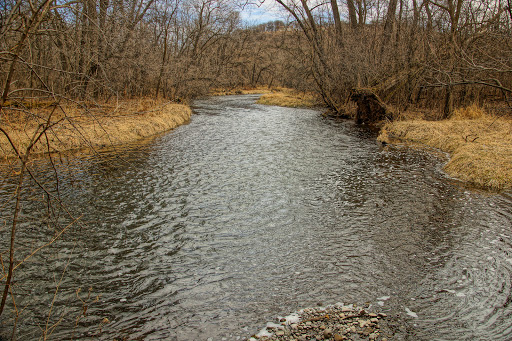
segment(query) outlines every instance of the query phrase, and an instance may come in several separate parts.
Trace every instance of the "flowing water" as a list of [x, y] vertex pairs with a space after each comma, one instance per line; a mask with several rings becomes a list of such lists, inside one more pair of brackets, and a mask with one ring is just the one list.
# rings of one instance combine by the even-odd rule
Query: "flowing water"
[[[52, 335], [53, 339], [206, 340], [243, 340], [259, 330], [266, 322], [304, 307], [341, 302], [373, 305], [390, 315], [398, 315], [409, 327], [412, 340], [506, 340], [512, 338], [511, 276], [512, 272], [512, 197], [508, 194], [493, 195], [470, 190], [443, 174], [441, 161], [421, 151], [380, 146], [374, 132], [351, 123], [323, 119], [318, 111], [255, 105], [256, 96], [227, 96], [196, 101], [192, 122], [141, 146], [74, 161], [58, 180], [62, 199], [87, 225], [78, 229], [73, 226], [58, 243], [40, 252], [18, 270], [17, 305], [29, 304], [18, 321], [18, 340], [35, 340], [47, 326], [60, 321]], [[27, 240], [24, 246], [49, 234], [33, 200], [24, 206], [18, 238]], [[40, 169], [45, 184], [53, 180], [51, 169]], [[47, 324], [49, 305], [56, 286], [60, 287]], [[0, 194], [6, 201], [12, 190], [5, 183]], [[3, 318], [3, 335], [9, 335], [11, 321]], [[87, 315], [77, 320], [85, 304]]]

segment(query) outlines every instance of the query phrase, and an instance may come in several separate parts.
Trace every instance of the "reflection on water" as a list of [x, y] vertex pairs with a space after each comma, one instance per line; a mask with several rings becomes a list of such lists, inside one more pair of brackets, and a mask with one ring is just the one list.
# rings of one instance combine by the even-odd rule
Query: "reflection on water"
[[[376, 143], [374, 133], [349, 123], [324, 120], [313, 110], [267, 107], [254, 104], [255, 96], [229, 96], [197, 101], [193, 122], [147, 144], [124, 151], [75, 160], [67, 164], [68, 171], [59, 175], [60, 196], [74, 214], [83, 214], [84, 227], [72, 229], [62, 240], [22, 266], [16, 281], [21, 284], [17, 297], [19, 304], [32, 303], [20, 318], [19, 339], [34, 339], [46, 325], [49, 300], [65, 268], [50, 321], [62, 320], [53, 334], [54, 339], [87, 338], [111, 339], [126, 337], [144, 340], [232, 340], [249, 336], [275, 316], [320, 303], [351, 302], [381, 305], [382, 310], [411, 321], [415, 339], [480, 340], [508, 340], [512, 332], [511, 305], [512, 231], [512, 198], [508, 195], [486, 195], [466, 190], [443, 175], [440, 162], [421, 152], [395, 148], [383, 148]], [[25, 204], [20, 238], [29, 243], [49, 237], [44, 214], [33, 213], [45, 200]], [[56, 178], [48, 168], [38, 171], [49, 185]], [[87, 315], [77, 320], [84, 305], [77, 297], [87, 302]], [[63, 214], [53, 220], [65, 224], [70, 219]], [[5, 199], [12, 189], [5, 185], [2, 192]], [[86, 301], [89, 286], [93, 295]], [[3, 321], [6, 335], [9, 321]]]

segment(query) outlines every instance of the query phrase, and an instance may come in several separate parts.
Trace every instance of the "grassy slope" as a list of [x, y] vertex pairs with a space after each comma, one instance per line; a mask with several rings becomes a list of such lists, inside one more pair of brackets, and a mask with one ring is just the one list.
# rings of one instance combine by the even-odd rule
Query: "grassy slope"
[[383, 142], [394, 143], [398, 142], [425, 145], [450, 153], [451, 157], [444, 169], [448, 174], [478, 187], [499, 190], [512, 188], [512, 120], [508, 118], [499, 118], [488, 115], [480, 109], [475, 107], [469, 107], [455, 112], [454, 116], [450, 119], [441, 121], [430, 121], [420, 120], [400, 121], [389, 123], [384, 126], [378, 139]]
[[302, 93], [288, 89], [277, 89], [277, 91], [261, 96], [257, 103], [260, 104], [271, 105], [296, 108], [301, 107], [311, 108], [320, 106], [321, 104], [317, 97], [312, 94], [308, 93]]
[[[125, 144], [169, 130], [187, 122], [192, 114], [191, 109], [185, 105], [147, 99], [141, 100], [135, 100], [97, 105], [86, 110], [76, 106], [64, 106], [53, 114], [52, 122], [60, 121], [47, 132], [48, 144], [45, 137], [42, 142], [35, 145], [33, 153], [56, 152], [86, 148], [100, 148], [106, 146]], [[32, 115], [21, 117], [19, 113], [4, 116], [1, 122], [1, 126], [9, 135], [18, 150], [23, 151], [28, 144], [39, 124], [46, 120], [51, 110], [38, 108], [32, 110]], [[14, 156], [14, 152], [6, 137], [2, 134], [0, 138], [0, 157]]]
[[213, 96], [237, 95], [256, 94], [266, 94], [270, 92], [271, 91], [268, 87], [264, 86], [263, 86], [258, 87], [237, 88], [229, 89], [225, 89], [221, 88], [213, 89], [210, 91], [210, 95]]

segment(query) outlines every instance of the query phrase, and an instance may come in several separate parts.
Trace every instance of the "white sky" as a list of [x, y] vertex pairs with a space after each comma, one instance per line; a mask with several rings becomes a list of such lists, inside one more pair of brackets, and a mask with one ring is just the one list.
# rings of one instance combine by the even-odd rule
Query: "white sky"
[[286, 13], [272, 0], [267, 0], [258, 7], [256, 4], [247, 4], [241, 12], [241, 16], [244, 21], [249, 24], [258, 24], [265, 23], [271, 21], [279, 20], [286, 21]]

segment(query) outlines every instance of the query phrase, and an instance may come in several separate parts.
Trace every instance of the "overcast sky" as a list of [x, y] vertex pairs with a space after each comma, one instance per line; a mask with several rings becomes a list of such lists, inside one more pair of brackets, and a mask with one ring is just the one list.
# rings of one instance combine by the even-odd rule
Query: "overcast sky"
[[259, 24], [271, 21], [279, 20], [286, 21], [286, 14], [278, 6], [273, 0], [267, 0], [259, 7], [254, 4], [250, 4], [246, 5], [241, 13], [242, 19], [249, 24]]

